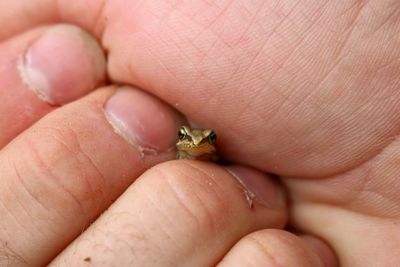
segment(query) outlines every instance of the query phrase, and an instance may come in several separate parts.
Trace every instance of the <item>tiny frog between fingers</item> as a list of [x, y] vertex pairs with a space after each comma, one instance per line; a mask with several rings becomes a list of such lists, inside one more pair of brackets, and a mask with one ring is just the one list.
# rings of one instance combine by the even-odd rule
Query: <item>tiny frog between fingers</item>
[[187, 126], [182, 126], [178, 132], [178, 137], [179, 139], [176, 145], [178, 150], [177, 157], [179, 159], [190, 159], [207, 160], [211, 160], [216, 161], [217, 158], [215, 144], [217, 136], [213, 130], [205, 129], [207, 130], [193, 129]]
[[[217, 136], [213, 130], [208, 129], [204, 130], [200, 129], [192, 129], [187, 126], [181, 126], [178, 132], [178, 141], [176, 145], [178, 151], [177, 156], [178, 159], [204, 160], [219, 161], [215, 145]], [[253, 207], [253, 200], [256, 198], [253, 192], [247, 188], [240, 178], [233, 173], [231, 173], [243, 188], [244, 193], [250, 209]]]

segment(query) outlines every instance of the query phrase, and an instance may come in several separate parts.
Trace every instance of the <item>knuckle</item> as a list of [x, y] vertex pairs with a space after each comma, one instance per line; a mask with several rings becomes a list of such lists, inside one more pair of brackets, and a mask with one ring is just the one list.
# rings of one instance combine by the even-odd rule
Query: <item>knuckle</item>
[[[102, 177], [101, 171], [96, 166], [90, 155], [83, 150], [80, 144], [79, 136], [72, 128], [64, 127], [59, 128], [55, 127], [46, 127], [34, 132], [27, 134], [20, 144], [22, 149], [25, 153], [22, 161], [18, 160], [16, 163], [19, 170], [19, 176], [25, 180], [35, 180], [36, 184], [34, 189], [29, 189], [32, 195], [49, 205], [54, 197], [60, 201], [66, 201], [69, 205], [74, 201], [78, 208], [85, 209], [83, 203], [87, 203], [88, 199], [93, 197], [101, 191], [102, 183], [102, 179], [91, 179], [91, 177]], [[45, 198], [44, 195], [51, 196], [51, 198]], [[47, 194], [42, 194], [44, 190]], [[27, 185], [32, 184], [28, 181]]]
[[22, 266], [27, 264], [27, 261], [20, 255], [10, 246], [9, 242], [2, 240], [0, 240], [0, 266]]
[[162, 199], [167, 201], [162, 205], [171, 205], [171, 201], [176, 208], [183, 212], [184, 216], [189, 220], [185, 227], [194, 228], [193, 231], [199, 231], [204, 235], [213, 235], [225, 228], [234, 213], [227, 197], [224, 197], [224, 192], [215, 181], [216, 177], [211, 173], [205, 171], [195, 165], [186, 163], [183, 161], [173, 161], [156, 166], [152, 170], [156, 172], [156, 176], [164, 188], [165, 193]]

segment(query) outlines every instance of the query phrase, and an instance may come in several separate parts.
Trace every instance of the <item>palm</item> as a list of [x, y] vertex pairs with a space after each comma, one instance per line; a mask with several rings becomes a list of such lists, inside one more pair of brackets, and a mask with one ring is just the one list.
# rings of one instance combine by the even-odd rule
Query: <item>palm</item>
[[[359, 1], [312, 1], [315, 3], [286, 1], [250, 1], [246, 6], [241, 2], [233, 2], [229, 5], [185, 4], [174, 6], [166, 4], [162, 12], [154, 7], [160, 4], [152, 2], [136, 8], [134, 18], [131, 12], [112, 18], [118, 7], [110, 7], [110, 25], [105, 29], [104, 41], [110, 49], [110, 73], [113, 80], [137, 84], [175, 106], [191, 120], [215, 128], [223, 141], [221, 151], [233, 161], [249, 164], [263, 170], [284, 176], [294, 201], [292, 221], [301, 230], [313, 233], [327, 240], [339, 253], [343, 266], [365, 266], [365, 262], [357, 256], [374, 250], [376, 262], [396, 262], [400, 259], [388, 259], [384, 255], [388, 249], [396, 249], [400, 236], [394, 236], [400, 201], [396, 179], [398, 170], [395, 138], [399, 130], [399, 94], [397, 89], [400, 81], [397, 74], [400, 69], [398, 45], [400, 41], [398, 33], [400, 26], [399, 17], [390, 7], [396, 1], [385, 1], [384, 5], [377, 6], [377, 0], [364, 5]], [[385, 249], [375, 249], [377, 244], [385, 244]]]

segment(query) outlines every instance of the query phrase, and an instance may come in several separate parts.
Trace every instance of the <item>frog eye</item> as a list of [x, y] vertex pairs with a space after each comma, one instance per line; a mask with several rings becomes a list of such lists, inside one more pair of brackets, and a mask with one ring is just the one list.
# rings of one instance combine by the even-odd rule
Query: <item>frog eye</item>
[[183, 140], [186, 136], [186, 132], [184, 128], [182, 128], [184, 127], [180, 128], [178, 132], [178, 136], [179, 140]]
[[215, 132], [213, 131], [209, 134], [208, 138], [210, 142], [210, 143], [214, 144], [216, 142], [217, 136]]

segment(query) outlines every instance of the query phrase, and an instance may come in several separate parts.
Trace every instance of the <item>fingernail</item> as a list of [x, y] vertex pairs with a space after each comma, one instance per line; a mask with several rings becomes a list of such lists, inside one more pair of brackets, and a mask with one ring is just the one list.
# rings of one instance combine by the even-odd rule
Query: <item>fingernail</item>
[[26, 84], [28, 89], [32, 90], [40, 99], [51, 104], [60, 105], [74, 100], [87, 93], [103, 82], [105, 75], [105, 57], [103, 52], [93, 37], [77, 27], [69, 25], [58, 25], [48, 30], [38, 39], [34, 42], [20, 58], [18, 64], [18, 68], [22, 81]]
[[149, 154], [153, 155], [165, 151], [169, 150], [174, 147], [177, 137], [176, 133], [181, 121], [178, 115], [166, 104], [154, 97], [138, 89], [128, 88], [121, 88], [108, 100], [104, 108], [106, 117], [114, 129], [114, 131], [127, 141], [131, 145], [138, 149], [142, 156]]
[[286, 202], [286, 198], [284, 193], [278, 184], [269, 177], [263, 173], [253, 169], [247, 167], [236, 165], [226, 166], [227, 171], [234, 177], [243, 188], [245, 196], [251, 208], [253, 206], [254, 202], [256, 202], [266, 207], [271, 208], [281, 208], [285, 206]]

